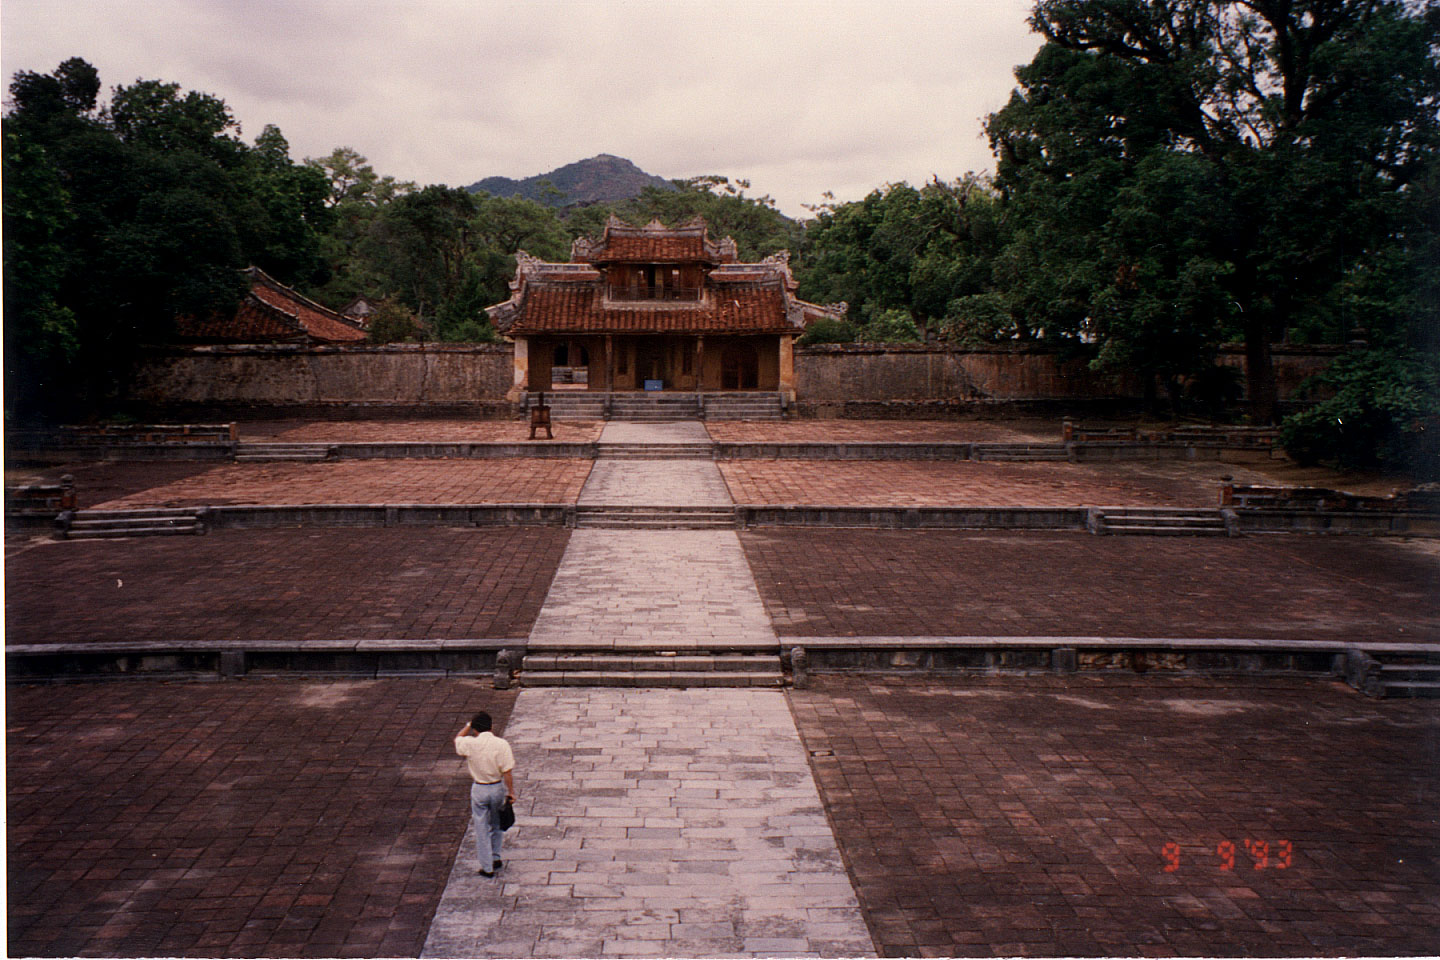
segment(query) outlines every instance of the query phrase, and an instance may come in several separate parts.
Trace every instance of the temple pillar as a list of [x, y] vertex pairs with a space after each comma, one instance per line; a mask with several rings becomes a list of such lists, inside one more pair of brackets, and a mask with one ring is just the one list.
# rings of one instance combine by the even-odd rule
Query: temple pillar
[[704, 387], [704, 335], [696, 336], [695, 351], [695, 391], [698, 393], [703, 391]]
[[506, 399], [511, 402], [518, 402], [523, 398], [528, 387], [528, 337], [518, 337], [514, 339], [512, 355], [513, 371], [513, 381], [511, 389], [506, 393]]
[[613, 335], [607, 333], [604, 337], [604, 367], [605, 373], [603, 387], [606, 392], [612, 392], [614, 383], [614, 362]]

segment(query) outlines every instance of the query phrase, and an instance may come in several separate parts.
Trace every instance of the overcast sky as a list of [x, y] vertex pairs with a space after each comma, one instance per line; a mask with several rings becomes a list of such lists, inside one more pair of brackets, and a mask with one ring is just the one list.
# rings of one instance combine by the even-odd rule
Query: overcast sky
[[885, 182], [948, 179], [994, 166], [981, 130], [982, 117], [1004, 105], [1014, 84], [1012, 69], [1030, 60], [1040, 43], [1026, 26], [1028, 0], [472, 0], [5, 0], [0, 5], [0, 63], [7, 82], [18, 69], [49, 72], [68, 56], [80, 56], [98, 68], [105, 90], [143, 78], [169, 81], [224, 98], [251, 141], [267, 123], [280, 126], [297, 161], [349, 145], [368, 157], [378, 172], [425, 184], [466, 185], [491, 174], [523, 178], [604, 152], [629, 158], [647, 172], [670, 178], [712, 173], [751, 180], [751, 195], [770, 194], [784, 212], [798, 217], [828, 189], [842, 200], [857, 199]]

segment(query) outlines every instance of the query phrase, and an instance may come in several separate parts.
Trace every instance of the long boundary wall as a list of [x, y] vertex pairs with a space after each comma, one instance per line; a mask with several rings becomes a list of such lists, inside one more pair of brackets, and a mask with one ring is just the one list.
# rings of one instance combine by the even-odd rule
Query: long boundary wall
[[[510, 411], [504, 399], [513, 382], [512, 345], [401, 344], [342, 346], [257, 345], [154, 348], [147, 353], [132, 384], [132, 396], [139, 404], [156, 407], [216, 408], [229, 405], [287, 409], [357, 406], [408, 408], [452, 406], [492, 414]], [[927, 405], [1024, 405], [1031, 402], [1133, 402], [1142, 396], [1141, 384], [1134, 376], [1097, 374], [1081, 360], [1064, 360], [1047, 351], [1016, 345], [961, 350], [917, 344], [894, 345], [846, 344], [795, 348], [795, 386], [802, 413], [842, 415], [845, 405], [893, 404], [921, 413]], [[1330, 363], [1345, 348], [1276, 346], [1273, 353], [1281, 399], [1293, 394], [1301, 381]], [[1220, 363], [1244, 370], [1244, 352], [1237, 347], [1222, 350]]]

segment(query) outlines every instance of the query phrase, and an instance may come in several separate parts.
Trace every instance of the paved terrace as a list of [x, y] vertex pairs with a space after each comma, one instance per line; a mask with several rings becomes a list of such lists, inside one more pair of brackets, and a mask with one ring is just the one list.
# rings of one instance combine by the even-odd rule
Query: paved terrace
[[[816, 688], [776, 691], [525, 691], [516, 700], [463, 679], [11, 687], [7, 715], [12, 953], [137, 955], [1116, 955], [1430, 953], [1437, 945], [1440, 833], [1432, 818], [1440, 719], [1431, 705], [1367, 701], [1338, 684], [1097, 676], [970, 678], [952, 681], [819, 678]], [[181, 626], [176, 600], [248, 604], [228, 628], [250, 636], [264, 621], [255, 618], [278, 603], [292, 638], [405, 628], [425, 635], [532, 628], [531, 640], [565, 642], [575, 622], [624, 624], [659, 571], [716, 563], [727, 584], [751, 580], [735, 532], [681, 532], [662, 543], [608, 531], [274, 531], [117, 543], [7, 543], [12, 570], [23, 569], [6, 623], [44, 636], [70, 608], [124, 620], [125, 573], [148, 592], [153, 617], [142, 630]], [[1222, 610], [1236, 586], [1199, 568], [1260, 577], [1278, 596], [1295, 589], [1318, 609], [1334, 600], [1348, 629], [1391, 612], [1399, 623], [1434, 584], [1435, 560], [1410, 544], [1280, 538], [1329, 556], [1296, 580], [1296, 560], [1314, 556], [1234, 552], [1253, 541], [1194, 541], [1140, 555], [1093, 550], [1098, 538], [785, 530], [743, 535], [755, 586], [732, 624], [717, 610], [705, 619], [775, 637], [761, 606], [783, 634], [972, 632], [988, 611], [998, 624], [1059, 587], [1062, 600], [1098, 583], [1117, 585], [1094, 614], [1097, 633], [1138, 634], [1157, 609]], [[501, 880], [481, 883], [465, 860], [465, 783], [448, 738], [479, 705], [508, 718], [519, 751], [522, 816]], [[657, 602], [649, 633], [691, 631]], [[1129, 587], [1126, 576], [1157, 564], [1171, 576]], [[1029, 592], [996, 592], [997, 575], [1011, 568]], [[186, 574], [214, 566], [207, 588], [185, 595]], [[626, 596], [605, 609], [598, 589], [606, 581]], [[291, 582], [270, 576], [288, 546]], [[616, 566], [650, 570], [649, 580], [617, 578]], [[693, 493], [700, 478], [668, 477], [676, 491]], [[88, 636], [106, 628], [93, 620], [76, 629]]]
[[[479, 916], [497, 919], [506, 903], [523, 912], [496, 931], [509, 938], [541, 913], [550, 919], [560, 955], [608, 955], [589, 949], [609, 936], [613, 955], [679, 954], [694, 940], [714, 936], [773, 938], [777, 953], [795, 954], [807, 927], [737, 900], [722, 917], [688, 929], [707, 868], [726, 885], [733, 852], [817, 850], [807, 868], [818, 881], [834, 861], [818, 832], [766, 830], [717, 791], [799, 783], [794, 756], [803, 747], [875, 948], [881, 955], [1286, 956], [1427, 955], [1440, 951], [1439, 715], [1430, 703], [1367, 700], [1337, 684], [1277, 680], [1233, 681], [1070, 677], [903, 681], [819, 678], [811, 690], [768, 693], [755, 725], [763, 740], [642, 741], [609, 709], [569, 697], [557, 713], [522, 691], [513, 731], [520, 749], [522, 813], [501, 880], [451, 893]], [[515, 699], [480, 682], [414, 679], [353, 682], [128, 683], [13, 686], [7, 691], [8, 945], [11, 956], [419, 956], [428, 935], [438, 955], [448, 934], [431, 923], [452, 868], [465, 872], [466, 785], [448, 741], [467, 713], [483, 707], [505, 720]], [[673, 824], [625, 825], [685, 772], [722, 758], [707, 793], [687, 793], [691, 807], [737, 811], [711, 834], [672, 835]], [[567, 765], [558, 760], [576, 721], [598, 733]], [[806, 923], [844, 924], [843, 907], [807, 907]], [[800, 740], [768, 735], [790, 703]], [[753, 856], [752, 892], [762, 891], [774, 857]], [[1269, 844], [1259, 855], [1246, 852], [1246, 839]], [[816, 940], [841, 928], [812, 926]], [[572, 922], [555, 925], [556, 903]]]
[[[586, 503], [604, 494], [610, 502], [637, 502], [661, 488], [679, 496], [680, 484], [662, 478], [689, 474], [684, 467], [651, 461], [657, 481], [629, 484], [624, 494], [604, 477], [621, 466], [616, 460], [528, 459], [480, 460], [363, 460], [314, 463], [194, 463], [92, 462], [7, 472], [7, 483], [54, 481], [67, 472], [75, 478], [81, 509], [241, 504], [408, 503], [576, 503], [593, 469], [596, 477]], [[1000, 506], [1159, 505], [1216, 506], [1221, 474], [1232, 475], [1237, 482], [1267, 483], [1267, 475], [1245, 466], [1210, 462], [1135, 462], [1091, 464], [948, 461], [767, 461], [725, 461], [712, 466], [708, 486], [723, 488], [735, 503], [879, 506]]]
[[[775, 630], [782, 636], [978, 636], [1237, 637], [1440, 642], [1440, 561], [1431, 542], [1351, 537], [1107, 538], [1070, 534], [777, 529], [742, 532], [740, 542]], [[391, 529], [228, 531], [207, 536], [93, 542], [11, 541], [7, 567], [6, 637], [11, 644], [249, 639], [454, 639], [528, 635], [570, 538], [586, 535], [587, 551], [607, 551], [619, 533], [649, 543], [658, 533], [540, 528], [480, 529]], [[641, 548], [614, 558], [633, 577], [660, 589], [664, 582]], [[674, 530], [683, 539], [716, 533]]]

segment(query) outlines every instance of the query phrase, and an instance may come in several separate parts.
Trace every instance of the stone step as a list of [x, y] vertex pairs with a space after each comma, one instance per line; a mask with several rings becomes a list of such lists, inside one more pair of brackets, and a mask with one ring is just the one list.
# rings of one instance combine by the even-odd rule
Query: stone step
[[783, 673], [768, 671], [710, 671], [524, 671], [519, 679], [523, 686], [576, 686], [685, 688], [692, 687], [780, 687], [784, 685]]
[[1427, 663], [1423, 664], [1387, 663], [1382, 663], [1380, 669], [1380, 680], [1386, 684], [1410, 682], [1435, 683], [1440, 683], [1440, 664]]
[[1440, 682], [1422, 681], [1385, 682], [1383, 689], [1383, 697], [1390, 698], [1440, 699]]
[[1116, 516], [1108, 513], [1102, 515], [1104, 522], [1112, 528], [1122, 528], [1128, 526], [1144, 526], [1157, 524], [1176, 527], [1217, 527], [1224, 530], [1224, 521], [1222, 517], [1211, 515], [1170, 515], [1166, 514], [1154, 515], [1126, 515]]
[[204, 527], [195, 510], [183, 508], [150, 508], [144, 509], [101, 511], [79, 511], [69, 525], [65, 534], [66, 538], [77, 540], [159, 536], [192, 535], [204, 533]]
[[102, 539], [113, 539], [137, 537], [196, 535], [203, 532], [203, 525], [197, 522], [187, 525], [147, 526], [130, 526], [100, 529], [70, 529], [66, 534], [66, 539], [75, 540]]
[[236, 462], [275, 461], [320, 461], [326, 459], [329, 453], [327, 444], [294, 443], [242, 443], [236, 448]]
[[1064, 461], [1068, 459], [1068, 454], [1063, 445], [1046, 444], [1017, 444], [979, 443], [972, 446], [972, 457], [978, 461], [1020, 461], [1049, 462]]
[[1107, 527], [1105, 533], [1113, 535], [1175, 536], [1226, 536], [1227, 532], [1223, 525], [1217, 528], [1205, 527], [1161, 526], [1137, 526]]
[[587, 519], [577, 517], [575, 528], [598, 529], [668, 530], [735, 529], [734, 518], [718, 519], [681, 517], [671, 518], [622, 518], [604, 517]]
[[573, 672], [577, 671], [686, 672], [725, 671], [780, 672], [780, 657], [774, 655], [728, 654], [687, 654], [665, 655], [652, 653], [631, 655], [626, 654], [570, 653], [542, 654], [530, 653], [523, 658], [522, 670]]
[[701, 443], [602, 443], [597, 444], [597, 456], [602, 459], [713, 459], [713, 445], [707, 442]]

